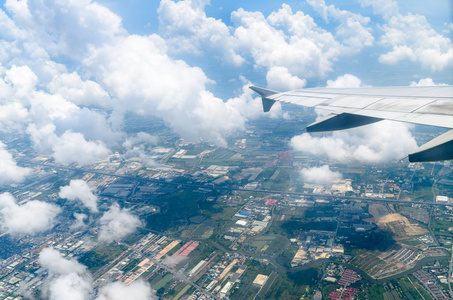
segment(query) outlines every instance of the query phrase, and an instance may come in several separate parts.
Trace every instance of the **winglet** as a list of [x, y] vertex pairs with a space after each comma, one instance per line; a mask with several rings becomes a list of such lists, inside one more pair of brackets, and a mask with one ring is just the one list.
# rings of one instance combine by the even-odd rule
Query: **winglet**
[[273, 100], [266, 98], [275, 94], [278, 94], [279, 92], [274, 91], [258, 87], [254, 86], [250, 86], [250, 90], [251, 89], [257, 93], [262, 97], [262, 101], [263, 107], [264, 112], [268, 112], [276, 101], [274, 100]]

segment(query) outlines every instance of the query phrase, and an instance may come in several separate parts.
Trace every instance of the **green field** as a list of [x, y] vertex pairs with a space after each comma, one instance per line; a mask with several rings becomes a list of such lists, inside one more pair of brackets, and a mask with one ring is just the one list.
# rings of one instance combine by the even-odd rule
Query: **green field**
[[87, 266], [89, 270], [93, 273], [95, 272], [103, 266], [112, 262], [116, 258], [124, 251], [128, 249], [125, 245], [98, 245], [89, 251], [79, 258], [79, 262]]
[[169, 274], [166, 275], [166, 276], [161, 279], [155, 284], [153, 285], [153, 289], [158, 290], [166, 285], [173, 277], [173, 275]]

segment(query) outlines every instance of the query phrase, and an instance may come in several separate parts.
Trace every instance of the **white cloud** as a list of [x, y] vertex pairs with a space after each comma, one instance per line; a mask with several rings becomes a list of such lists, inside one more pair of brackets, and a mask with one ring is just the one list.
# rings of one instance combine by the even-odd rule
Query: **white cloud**
[[137, 227], [141, 225], [141, 222], [138, 217], [131, 214], [129, 212], [127, 209], [121, 209], [118, 204], [115, 204], [110, 207], [108, 211], [104, 213], [100, 220], [100, 225], [101, 225], [98, 239], [100, 242], [104, 242], [109, 243], [115, 241], [119, 241], [136, 230]]
[[0, 194], [0, 226], [3, 232], [11, 234], [34, 234], [51, 229], [54, 225], [56, 216], [60, 213], [61, 209], [55, 205], [40, 201], [29, 201], [24, 204], [19, 205], [11, 194], [7, 193]]
[[333, 181], [341, 179], [342, 177], [341, 173], [333, 171], [332, 171], [328, 165], [324, 165], [320, 167], [305, 168], [300, 171], [300, 174], [303, 180], [307, 182], [312, 183], [327, 184], [333, 182]]
[[86, 226], [85, 221], [86, 220], [88, 216], [86, 214], [78, 213], [74, 213], [73, 215], [76, 220], [71, 226], [72, 231], [73, 230], [76, 230], [82, 228]]
[[296, 76], [292, 76], [289, 72], [287, 68], [274, 66], [270, 68], [271, 69], [267, 72], [266, 79], [268, 84], [268, 88], [273, 89], [279, 91], [284, 91], [297, 89], [302, 88], [306, 85], [306, 80], [300, 78]]
[[92, 105], [106, 108], [110, 108], [112, 105], [111, 100], [107, 92], [97, 83], [91, 80], [83, 81], [77, 73], [74, 72], [69, 74], [61, 74], [54, 77], [48, 86], [49, 92], [53, 94], [58, 94], [75, 104], [88, 106]]
[[74, 259], [70, 260], [63, 258], [61, 254], [56, 250], [52, 248], [44, 248], [39, 256], [39, 264], [48, 271], [48, 276], [44, 284], [43, 292], [45, 297], [51, 300], [59, 300], [63, 299], [72, 300], [84, 300], [89, 299], [92, 294], [92, 280], [85, 266], [82, 265], [75, 260]]
[[38, 128], [35, 124], [30, 124], [26, 131], [29, 134], [35, 148], [38, 152], [52, 155], [56, 163], [67, 165], [74, 163], [82, 165], [88, 165], [93, 163], [100, 159], [107, 157], [111, 152], [102, 141], [87, 141], [82, 133], [74, 132], [69, 130], [64, 132], [60, 137], [55, 134], [56, 126], [51, 123]]
[[118, 101], [115, 109], [120, 112], [131, 111], [141, 114], [154, 115], [162, 118], [169, 127], [186, 139], [194, 141], [199, 138], [225, 144], [224, 137], [238, 130], [243, 129], [245, 118], [237, 111], [226, 105], [221, 99], [217, 98], [204, 87], [210, 82], [201, 69], [188, 66], [184, 61], [171, 59], [166, 53], [166, 44], [161, 38], [155, 35], [145, 37], [135, 36], [118, 39], [116, 44], [106, 46], [93, 52], [91, 57], [84, 61], [86, 65], [96, 77]]
[[25, 179], [25, 177], [31, 173], [31, 169], [19, 167], [13, 157], [6, 149], [6, 145], [0, 141], [0, 186], [4, 186], [8, 184], [14, 183], [21, 182]]
[[327, 88], [356, 88], [361, 87], [361, 80], [355, 76], [350, 74], [346, 74], [342, 76], [338, 76], [336, 80], [328, 80], [327, 83]]
[[397, 122], [386, 121], [382, 121], [377, 123], [354, 129], [334, 132], [332, 136], [324, 137], [313, 137], [306, 133], [292, 138], [290, 144], [297, 151], [301, 151], [316, 155], [326, 156], [332, 159], [344, 162], [354, 160], [371, 163], [396, 160], [406, 157], [409, 153], [415, 149], [417, 145], [408, 128], [408, 125]]
[[101, 288], [97, 297], [96, 300], [146, 300], [159, 299], [152, 290], [149, 284], [143, 281], [135, 281], [128, 285], [121, 282], [117, 282], [109, 284]]
[[67, 131], [58, 139], [56, 143], [52, 148], [54, 151], [53, 155], [56, 163], [67, 165], [75, 163], [83, 165], [88, 165], [93, 163], [100, 159], [107, 157], [112, 152], [100, 141], [87, 141], [81, 133], [76, 133]]
[[341, 47], [345, 49], [341, 51], [347, 51], [351, 54], [359, 53], [362, 48], [373, 45], [374, 41], [374, 37], [371, 33], [371, 28], [365, 27], [370, 22], [370, 18], [366, 17], [347, 11], [338, 9], [333, 5], [326, 5], [325, 0], [308, 0], [307, 2], [323, 17], [325, 22], [329, 23], [330, 18], [331, 19], [340, 23], [335, 32], [336, 38], [341, 41]]
[[4, 105], [0, 105], [0, 130], [6, 132], [16, 131], [23, 130], [23, 125], [26, 121], [28, 117], [28, 110], [20, 103], [15, 102], [11, 102]]
[[226, 25], [220, 20], [212, 18], [208, 18], [203, 10], [205, 6], [194, 0], [187, 0], [176, 2], [168, 0], [162, 0], [158, 9], [159, 17], [159, 31], [166, 40], [170, 51], [174, 53], [209, 54], [220, 55], [223, 62], [239, 66], [244, 62], [244, 58], [237, 54], [235, 50], [235, 41]]
[[74, 201], [78, 200], [82, 202], [84, 206], [86, 206], [90, 211], [90, 212], [94, 213], [98, 212], [97, 202], [98, 198], [97, 196], [93, 194], [92, 190], [85, 181], [81, 180], [71, 180], [69, 185], [60, 187], [59, 197], [65, 199]]
[[305, 78], [322, 76], [331, 71], [332, 62], [340, 55], [340, 45], [334, 38], [332, 34], [318, 27], [312, 18], [300, 11], [293, 14], [290, 5], [283, 4], [281, 9], [276, 12], [271, 13], [267, 19], [259, 12], [248, 12], [242, 9], [233, 12], [231, 18], [236, 27], [234, 34], [238, 44], [238, 52], [249, 52], [257, 66], [269, 68], [276, 66], [281, 66], [287, 68], [290, 74]]
[[453, 45], [451, 39], [438, 33], [433, 29], [424, 16], [408, 14], [404, 16], [400, 15], [393, 16], [386, 25], [383, 26], [384, 34], [381, 39], [380, 43], [386, 47], [390, 47], [393, 49], [379, 57], [379, 62], [386, 64], [393, 65], [402, 61], [406, 60], [419, 62], [423, 68], [431, 70], [433, 72], [444, 70], [453, 67]]
[[399, 10], [397, 2], [392, 0], [359, 0], [360, 3], [362, 7], [372, 6], [373, 9], [376, 15], [377, 14], [381, 15], [385, 18], [388, 19], [393, 16], [397, 15]]
[[39, 262], [42, 267], [47, 270], [48, 276], [45, 280], [42, 289], [43, 296], [47, 299], [54, 300], [86, 300], [90, 299], [103, 300], [115, 300], [119, 299], [132, 300], [145, 300], [158, 299], [148, 283], [141, 281], [135, 281], [128, 285], [121, 282], [110, 283], [100, 288], [96, 297], [92, 285], [93, 281], [86, 267], [78, 262], [74, 259], [67, 259], [62, 256], [60, 252], [52, 248], [44, 248], [39, 256]]
[[132, 147], [140, 144], [153, 145], [157, 144], [158, 140], [158, 136], [153, 136], [147, 133], [143, 132], [139, 132], [135, 134], [130, 136], [129, 136], [123, 144], [123, 147], [127, 148], [131, 148]]
[[75, 58], [80, 58], [92, 47], [98, 46], [112, 41], [116, 37], [125, 34], [125, 30], [122, 27], [121, 18], [113, 13], [105, 7], [97, 3], [90, 0], [75, 1], [69, 0], [45, 2], [37, 1], [27, 1], [7, 0], [4, 7], [11, 13], [14, 23], [27, 32], [26, 38], [37, 44], [53, 55], [68, 56]]
[[414, 87], [417, 86], [445, 86], [448, 84], [442, 83], [436, 83], [430, 78], [423, 78], [416, 82], [414, 81], [410, 82], [410, 86]]

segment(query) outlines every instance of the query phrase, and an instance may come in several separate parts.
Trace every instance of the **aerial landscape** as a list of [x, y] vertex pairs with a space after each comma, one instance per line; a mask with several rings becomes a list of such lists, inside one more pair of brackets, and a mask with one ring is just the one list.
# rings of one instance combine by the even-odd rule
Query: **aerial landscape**
[[[410, 153], [448, 131], [453, 124], [430, 126], [385, 120], [352, 129], [330, 132], [307, 132], [306, 128], [326, 115], [325, 110], [281, 102], [265, 107], [272, 95], [253, 86], [281, 92], [306, 88], [369, 88], [386, 86], [425, 87], [446, 87], [453, 84], [452, 1], [434, 0], [432, 5], [419, 1], [365, 0], [349, 1], [224, 1], [216, 0], [106, 1], [71, 1], [5, 0], [0, 7], [0, 300], [50, 299], [54, 300], [237, 299], [453, 299], [453, 166], [450, 160], [410, 162]], [[453, 95], [435, 98], [446, 103], [439, 115], [448, 115]]]

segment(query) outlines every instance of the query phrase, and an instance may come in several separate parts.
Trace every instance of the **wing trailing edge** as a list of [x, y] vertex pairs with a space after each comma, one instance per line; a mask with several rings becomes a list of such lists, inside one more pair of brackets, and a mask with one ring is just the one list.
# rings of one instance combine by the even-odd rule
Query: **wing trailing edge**
[[453, 159], [453, 130], [451, 130], [437, 137], [425, 144], [420, 147], [414, 152], [409, 155], [409, 162], [423, 162], [432, 161], [449, 160]]
[[250, 89], [251, 89], [257, 93], [262, 97], [262, 103], [264, 112], [269, 112], [271, 108], [276, 101], [266, 98], [268, 97], [280, 93], [278, 92], [267, 89], [262, 88], [254, 86], [251, 86]]

